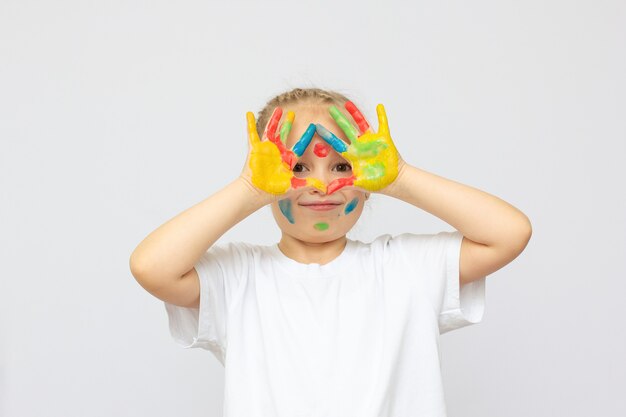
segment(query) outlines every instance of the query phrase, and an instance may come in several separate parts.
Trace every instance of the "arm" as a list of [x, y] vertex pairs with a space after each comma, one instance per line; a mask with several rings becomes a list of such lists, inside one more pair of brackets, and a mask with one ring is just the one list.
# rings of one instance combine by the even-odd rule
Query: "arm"
[[403, 163], [396, 180], [379, 193], [400, 199], [434, 215], [451, 225], [462, 233], [464, 237], [461, 248], [460, 263], [460, 284], [471, 282], [496, 271], [512, 261], [524, 250], [532, 234], [531, 224], [526, 215], [508, 203], [492, 195], [477, 189], [436, 175]]
[[133, 275], [144, 288], [158, 298], [179, 304], [191, 304], [199, 295], [199, 287], [197, 282], [181, 282], [192, 269], [201, 256], [227, 231], [242, 220], [260, 208], [269, 203], [269, 199], [261, 194], [241, 176], [206, 199], [179, 214], [151, 232], [136, 248], [130, 256], [130, 268]]
[[131, 254], [130, 261], [131, 273], [144, 288], [159, 299], [181, 306], [198, 307], [200, 292], [199, 278], [194, 267], [200, 258], [225, 232], [257, 210], [291, 192], [294, 184], [299, 187], [321, 187], [308, 179], [303, 183], [296, 182], [291, 168], [310, 143], [316, 128], [312, 124], [290, 150], [281, 143], [280, 135], [288, 137], [295, 114], [288, 112], [285, 124], [278, 128], [282, 108], [276, 108], [266, 127], [262, 141], [258, 134], [254, 116], [250, 111], [246, 115], [248, 128], [249, 152], [240, 176], [221, 190], [163, 224], [144, 239]]

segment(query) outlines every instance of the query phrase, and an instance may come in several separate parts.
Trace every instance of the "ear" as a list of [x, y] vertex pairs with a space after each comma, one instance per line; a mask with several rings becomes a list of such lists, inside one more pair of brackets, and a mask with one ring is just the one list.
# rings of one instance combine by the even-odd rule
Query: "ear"
[[370, 193], [366, 193], [365, 196], [365, 200], [368, 200], [370, 196]]

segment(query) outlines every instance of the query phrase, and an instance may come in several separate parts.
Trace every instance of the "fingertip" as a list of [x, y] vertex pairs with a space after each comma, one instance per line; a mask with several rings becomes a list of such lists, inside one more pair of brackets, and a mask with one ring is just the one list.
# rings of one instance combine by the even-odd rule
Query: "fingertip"
[[329, 108], [329, 112], [331, 116], [335, 119], [337, 119], [335, 118], [341, 115], [341, 114], [340, 110], [334, 105], [331, 105]]
[[383, 104], [378, 104], [376, 108], [377, 113], [379, 121], [379, 131], [389, 132], [388, 124], [388, 121], [386, 113], [386, 111]]
[[255, 117], [253, 113], [249, 111], [246, 113], [247, 127], [249, 141], [252, 143], [260, 141], [260, 139], [257, 130]]
[[307, 135], [313, 136], [317, 128], [317, 125], [313, 123], [310, 123], [305, 132], [305, 135], [309, 136]]

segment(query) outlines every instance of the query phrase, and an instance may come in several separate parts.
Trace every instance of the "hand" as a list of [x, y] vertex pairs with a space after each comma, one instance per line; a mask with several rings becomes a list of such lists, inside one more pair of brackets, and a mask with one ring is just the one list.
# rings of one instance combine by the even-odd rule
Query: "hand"
[[352, 165], [353, 174], [351, 177], [336, 179], [327, 186], [327, 193], [330, 194], [345, 186], [355, 186], [368, 191], [380, 191], [394, 182], [404, 163], [397, 150], [390, 135], [386, 113], [383, 105], [379, 103], [376, 109], [379, 122], [378, 132], [373, 132], [363, 115], [352, 102], [348, 101], [344, 106], [358, 125], [358, 131], [354, 126], [334, 105], [329, 108], [330, 114], [349, 139], [351, 144], [347, 144], [320, 124], [316, 125], [317, 133]]
[[269, 121], [263, 134], [263, 141], [258, 135], [255, 118], [253, 112], [246, 112], [249, 143], [249, 151], [247, 160], [241, 175], [247, 182], [252, 184], [261, 194], [270, 194], [271, 201], [293, 189], [308, 186], [318, 189], [325, 193], [327, 187], [320, 180], [313, 178], [302, 179], [294, 177], [292, 169], [295, 165], [310, 143], [316, 131], [315, 125], [311, 124], [291, 149], [287, 149], [285, 145], [292, 126], [295, 114], [289, 111], [279, 130], [278, 125], [283, 113], [281, 107], [276, 107]]

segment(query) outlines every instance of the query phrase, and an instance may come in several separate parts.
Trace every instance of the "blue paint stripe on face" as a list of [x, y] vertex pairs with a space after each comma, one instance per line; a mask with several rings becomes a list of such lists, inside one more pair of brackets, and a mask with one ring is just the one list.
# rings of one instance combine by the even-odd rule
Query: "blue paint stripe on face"
[[282, 213], [292, 225], [295, 223], [292, 213], [292, 203], [290, 199], [283, 199], [278, 201], [278, 204], [280, 209]]
[[346, 215], [353, 211], [356, 207], [358, 205], [359, 199], [357, 198], [355, 198], [347, 204], [344, 211]]

